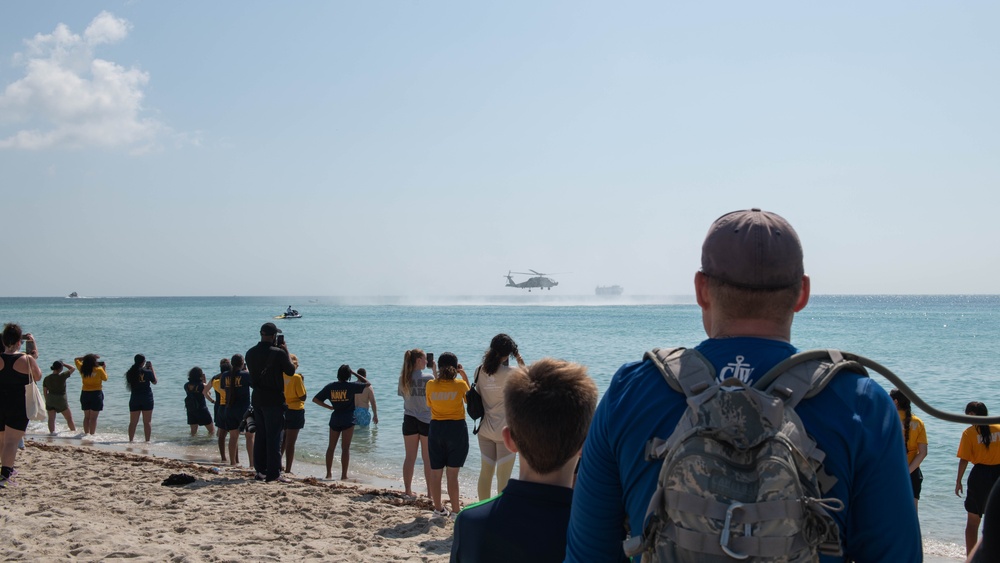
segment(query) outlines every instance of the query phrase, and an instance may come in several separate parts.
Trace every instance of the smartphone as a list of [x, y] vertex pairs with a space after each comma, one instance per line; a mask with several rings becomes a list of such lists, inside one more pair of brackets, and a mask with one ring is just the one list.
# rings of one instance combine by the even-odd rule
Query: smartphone
[[432, 364], [434, 360], [434, 353], [430, 352], [426, 353], [427, 363]]
[[285, 339], [283, 334], [278, 334], [275, 341], [275, 345], [279, 347], [285, 344]]

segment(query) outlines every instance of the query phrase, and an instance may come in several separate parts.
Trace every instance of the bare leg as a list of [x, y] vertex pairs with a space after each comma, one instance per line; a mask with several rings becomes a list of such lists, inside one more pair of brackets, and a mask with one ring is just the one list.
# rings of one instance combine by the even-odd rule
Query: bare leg
[[215, 428], [214, 423], [210, 422], [207, 426], [209, 438], [215, 435]]
[[413, 495], [412, 488], [412, 482], [414, 471], [416, 458], [420, 442], [418, 434], [404, 436], [405, 457], [403, 467], [404, 493], [407, 495]]
[[968, 555], [976, 544], [978, 539], [978, 534], [981, 517], [975, 514], [967, 513], [967, 524], [965, 530], [966, 551]]
[[48, 417], [48, 426], [50, 434], [55, 434], [55, 419], [57, 412], [50, 410], [47, 411]]
[[190, 436], [196, 436], [198, 428], [198, 424], [191, 424], [190, 426], [189, 424], [190, 432]]
[[69, 427], [70, 431], [76, 431], [76, 427], [74, 423], [71, 411], [68, 408], [62, 412], [62, 413]]
[[[430, 494], [430, 483], [433, 481], [431, 471], [432, 473], [429, 456], [428, 445], [428, 436], [420, 436], [420, 445], [425, 481], [428, 487], [428, 494]], [[439, 495], [440, 497], [441, 477], [440, 472], [437, 477], [437, 483]]]
[[428, 481], [428, 489], [433, 503], [434, 509], [439, 511], [443, 509], [442, 498], [442, 484], [441, 480], [443, 476], [444, 469], [430, 469], [430, 478]]
[[140, 411], [130, 411], [129, 415], [130, 417], [128, 429], [129, 442], [133, 441], [137, 426], [139, 421]]
[[218, 435], [218, 445], [220, 453], [221, 461], [225, 462], [227, 461], [226, 444], [226, 438], [228, 434], [228, 431], [220, 429]]
[[144, 440], [149, 443], [151, 434], [151, 422], [152, 410], [143, 410], [142, 413], [143, 426], [144, 434]]
[[97, 422], [99, 415], [101, 411], [92, 411], [91, 432], [92, 435], [96, 434], [96, 430]]
[[[230, 464], [233, 466], [239, 466], [240, 464], [238, 454], [239, 430], [229, 430], [229, 448]], [[252, 453], [250, 458], [252, 466]]]
[[299, 432], [299, 429], [285, 429], [285, 438], [282, 443], [285, 459], [285, 473], [292, 473], [292, 465], [294, 460], [295, 446]]
[[347, 479], [348, 470], [350, 459], [350, 447], [354, 431], [354, 425], [342, 431], [341, 451], [342, 453], [341, 459], [342, 469], [342, 481]]
[[24, 431], [16, 430], [7, 426], [5, 431], [0, 433], [0, 444], [2, 444], [2, 450], [0, 450], [0, 466], [13, 468], [15, 464], [16, 456], [18, 452], [18, 444], [24, 435]]
[[332, 469], [335, 447], [340, 435], [340, 432], [331, 429], [329, 433], [329, 441], [326, 453], [326, 479], [332, 479]]
[[254, 447], [255, 433], [244, 433], [244, 437], [246, 444], [248, 458], [250, 466], [253, 466], [253, 455]]
[[458, 475], [461, 468], [459, 467], [446, 467], [447, 489], [451, 506], [451, 511], [457, 514], [460, 510], [460, 505], [459, 486]]

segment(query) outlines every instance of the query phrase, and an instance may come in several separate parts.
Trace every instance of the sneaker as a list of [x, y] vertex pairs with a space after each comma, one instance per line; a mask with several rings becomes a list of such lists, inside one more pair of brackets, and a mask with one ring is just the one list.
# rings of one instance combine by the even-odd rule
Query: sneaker
[[437, 517], [448, 518], [450, 514], [449, 510], [444, 506], [441, 510], [436, 509], [432, 511], [433, 517]]
[[25, 443], [23, 437], [18, 444], [18, 449], [20, 450], [24, 450], [25, 448]]
[[267, 477], [263, 474], [258, 472], [257, 474], [256, 472], [254, 479], [257, 481], [265, 481]]

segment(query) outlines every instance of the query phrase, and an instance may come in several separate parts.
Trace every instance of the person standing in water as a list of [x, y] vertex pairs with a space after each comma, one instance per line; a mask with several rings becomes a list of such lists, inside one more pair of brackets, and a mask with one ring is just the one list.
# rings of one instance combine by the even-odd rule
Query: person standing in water
[[[325, 386], [313, 399], [314, 403], [332, 411], [329, 423], [329, 441], [326, 453], [326, 479], [332, 479], [332, 467], [336, 444], [341, 440], [341, 464], [342, 468], [341, 479], [345, 481], [348, 477], [348, 470], [350, 459], [350, 448], [354, 430], [354, 420], [355, 396], [363, 391], [368, 382], [350, 382], [351, 375], [356, 375], [347, 364], [342, 364], [338, 370], [337, 380]], [[325, 404], [328, 400], [330, 405]]]
[[149, 442], [151, 435], [151, 417], [154, 406], [154, 399], [151, 386], [157, 384], [157, 379], [151, 363], [141, 354], [135, 354], [134, 363], [127, 371], [125, 375], [127, 388], [131, 394], [129, 403], [130, 419], [128, 430], [129, 441], [133, 442], [140, 414], [142, 418], [145, 442]]
[[90, 353], [84, 356], [75, 358], [75, 365], [82, 378], [81, 407], [84, 412], [84, 433], [93, 436], [96, 432], [97, 419], [104, 406], [103, 382], [108, 380], [105, 364], [97, 354]]
[[75, 371], [74, 367], [57, 360], [51, 366], [51, 373], [43, 379], [42, 384], [48, 417], [48, 427], [51, 434], [55, 434], [55, 424], [56, 414], [62, 414], [67, 423], [69, 430], [75, 433], [76, 429], [68, 403], [66, 389], [67, 380]]
[[209, 436], [213, 435], [215, 431], [211, 416], [208, 410], [205, 399], [204, 392], [206, 381], [204, 371], [196, 366], [189, 371], [188, 382], [183, 386], [186, 394], [185, 405], [187, 416], [187, 422], [190, 427], [190, 436], [196, 436], [199, 426], [206, 426], [209, 432]]
[[[370, 384], [366, 386], [364, 391], [355, 396], [355, 402], [354, 421], [356, 426], [367, 427], [373, 422], [378, 425], [377, 406], [372, 386]], [[359, 368], [357, 371], [359, 377], [368, 382], [365, 368]]]

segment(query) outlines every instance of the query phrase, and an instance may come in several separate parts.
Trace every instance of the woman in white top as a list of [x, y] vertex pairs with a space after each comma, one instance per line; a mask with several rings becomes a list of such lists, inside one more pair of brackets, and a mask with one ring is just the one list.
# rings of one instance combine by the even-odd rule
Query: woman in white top
[[494, 471], [497, 479], [497, 493], [503, 492], [510, 477], [516, 457], [515, 453], [508, 450], [503, 441], [502, 430], [506, 425], [503, 390], [509, 374], [515, 369], [508, 365], [512, 355], [522, 369], [525, 365], [516, 344], [510, 336], [500, 333], [492, 339], [489, 349], [485, 352], [481, 366], [476, 370], [477, 388], [481, 396], [485, 412], [478, 434], [478, 438], [481, 454], [481, 468], [478, 483], [478, 494], [481, 501], [491, 497], [491, 489]]

